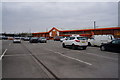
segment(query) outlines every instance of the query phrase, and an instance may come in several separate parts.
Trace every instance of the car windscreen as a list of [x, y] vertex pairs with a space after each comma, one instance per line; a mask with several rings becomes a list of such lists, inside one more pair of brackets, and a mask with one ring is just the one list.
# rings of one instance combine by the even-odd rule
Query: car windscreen
[[60, 38], [59, 36], [56, 36], [55, 39]]
[[60, 38], [65, 38], [61, 36], [58, 38], [62, 39]]
[[78, 40], [87, 40], [87, 37], [77, 37]]
[[44, 37], [40, 37], [40, 39], [47, 39]]
[[120, 40], [113, 40], [112, 43], [115, 44], [120, 44]]

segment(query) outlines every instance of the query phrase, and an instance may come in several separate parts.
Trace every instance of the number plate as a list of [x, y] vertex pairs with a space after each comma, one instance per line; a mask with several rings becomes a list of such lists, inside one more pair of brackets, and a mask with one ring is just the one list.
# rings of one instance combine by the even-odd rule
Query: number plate
[[85, 41], [82, 41], [82, 43], [85, 43]]

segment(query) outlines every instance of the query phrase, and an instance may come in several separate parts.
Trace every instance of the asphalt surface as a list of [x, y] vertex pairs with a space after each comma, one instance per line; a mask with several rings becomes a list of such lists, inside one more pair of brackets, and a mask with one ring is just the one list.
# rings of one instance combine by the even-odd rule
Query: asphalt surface
[[51, 40], [46, 43], [30, 43], [27, 41], [22, 41], [22, 43], [12, 43], [12, 41], [4, 40], [2, 46], [3, 44], [3, 49], [2, 47], [3, 52], [2, 52], [3, 54], [6, 49], [8, 50], [6, 51], [2, 61], [2, 77], [5, 78], [55, 78], [53, 77], [62, 78], [118, 78], [118, 55], [119, 53], [110, 52], [104, 51], [100, 51], [99, 47], [87, 47], [87, 49], [85, 50], [74, 50], [67, 48], [62, 48], [61, 42], [57, 41], [51, 41]]

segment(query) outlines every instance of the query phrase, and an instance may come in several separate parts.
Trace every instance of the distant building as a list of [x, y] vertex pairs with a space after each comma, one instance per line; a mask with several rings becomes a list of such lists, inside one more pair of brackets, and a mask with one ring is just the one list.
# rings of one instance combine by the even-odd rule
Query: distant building
[[32, 33], [33, 36], [40, 37], [47, 37], [52, 38], [56, 36], [71, 36], [72, 34], [76, 34], [82, 36], [91, 37], [93, 35], [104, 35], [102, 34], [106, 35], [110, 34], [115, 36], [116, 38], [120, 38], [120, 27], [115, 27], [107, 28], [103, 28], [89, 29], [73, 30], [60, 30], [54, 27], [52, 29], [47, 32], [42, 32]]

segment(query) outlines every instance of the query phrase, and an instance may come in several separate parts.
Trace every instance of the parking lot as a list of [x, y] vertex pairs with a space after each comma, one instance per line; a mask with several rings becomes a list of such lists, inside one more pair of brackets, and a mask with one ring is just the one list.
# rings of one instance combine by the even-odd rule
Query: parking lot
[[46, 43], [30, 43], [27, 41], [22, 41], [22, 43], [13, 43], [12, 40], [3, 40], [2, 46], [3, 44], [2, 53], [6, 53], [5, 54], [3, 58], [2, 67], [3, 72], [2, 73], [3, 78], [118, 78], [118, 55], [119, 53], [110, 52], [106, 51], [101, 51], [99, 47], [92, 47], [88, 46], [86, 50], [82, 50], [78, 49], [79, 50], [73, 50], [69, 48], [63, 48], [61, 44], [61, 42], [57, 41], [50, 40]]

